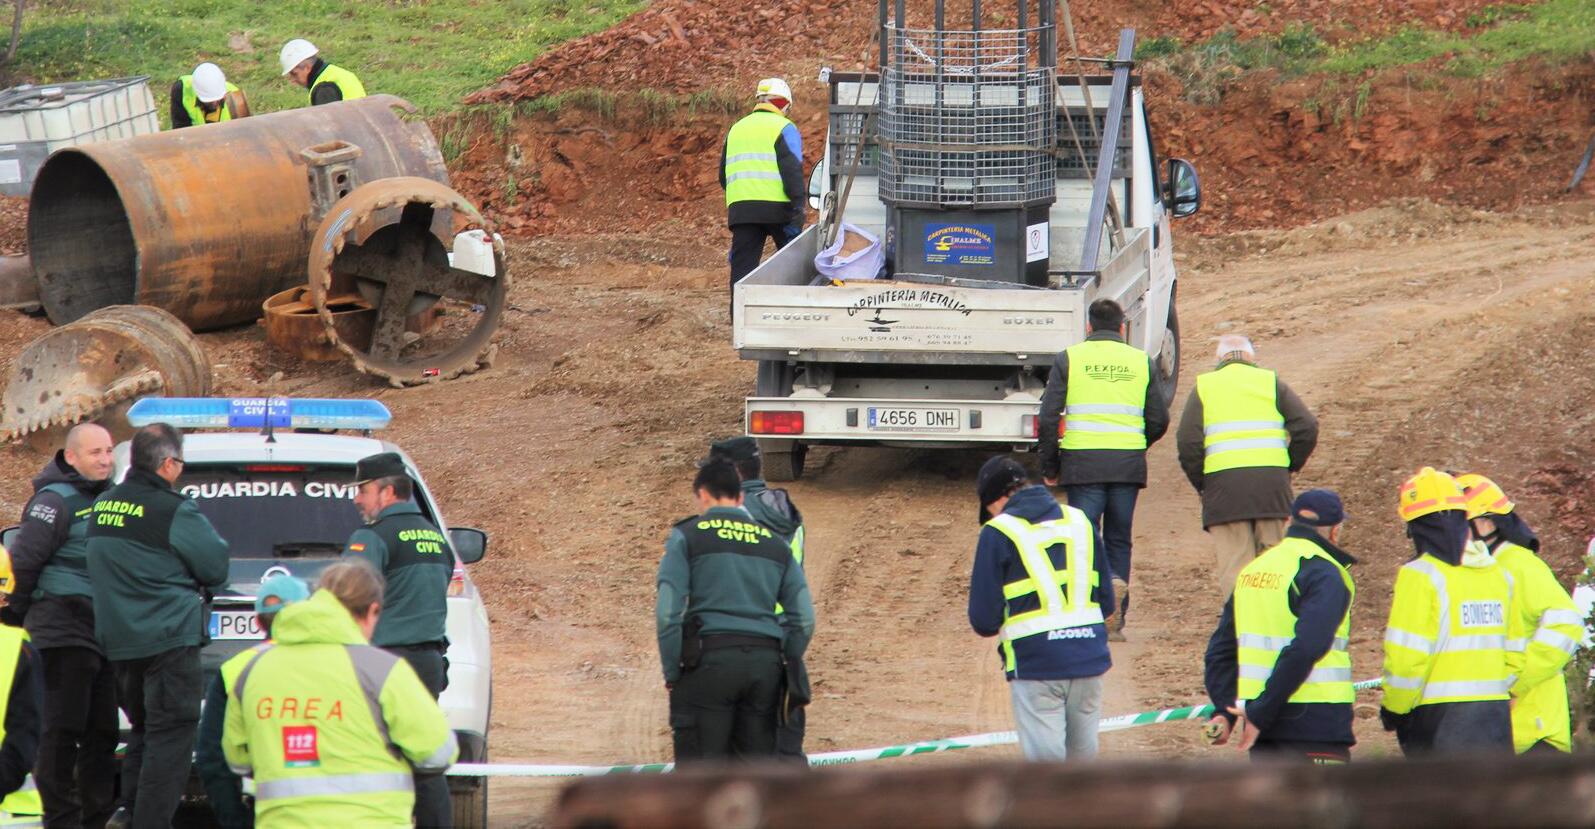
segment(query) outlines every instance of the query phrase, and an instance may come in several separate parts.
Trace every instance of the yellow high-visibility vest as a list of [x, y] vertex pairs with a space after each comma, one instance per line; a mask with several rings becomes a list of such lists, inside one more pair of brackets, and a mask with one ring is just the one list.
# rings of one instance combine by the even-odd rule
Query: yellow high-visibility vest
[[[215, 112], [207, 113], [201, 106], [194, 88], [192, 75], [185, 75], [180, 78], [182, 93], [181, 103], [189, 117], [191, 125], [197, 126], [209, 123], [220, 123], [230, 121], [232, 116], [228, 98], [224, 97], [218, 104]], [[239, 92], [239, 88], [231, 82], [226, 82], [226, 89], [229, 95]]]
[[315, 87], [325, 83], [331, 83], [339, 89], [343, 101], [354, 100], [366, 97], [367, 93], [362, 83], [354, 73], [340, 67], [330, 64], [325, 66], [323, 70], [316, 78], [308, 91], [308, 100], [311, 105], [315, 104], [313, 95]]
[[[1318, 545], [1307, 539], [1288, 538], [1262, 553], [1240, 571], [1233, 596], [1238, 649], [1238, 698], [1245, 700], [1257, 699], [1262, 693], [1282, 650], [1294, 640], [1297, 618], [1288, 604], [1301, 563], [1314, 557], [1333, 563], [1354, 599], [1355, 587], [1348, 570]], [[1340, 623], [1330, 650], [1316, 662], [1305, 681], [1287, 700], [1292, 703], [1352, 703], [1355, 699], [1348, 646], [1350, 603]]]
[[1115, 340], [1087, 340], [1067, 348], [1068, 372], [1063, 431], [1059, 445], [1065, 450], [1109, 449], [1146, 450], [1144, 407], [1150, 380], [1150, 365], [1146, 352]]
[[1204, 473], [1209, 474], [1230, 469], [1246, 467], [1289, 467], [1288, 433], [1277, 403], [1277, 378], [1274, 372], [1241, 362], [1233, 362], [1217, 370], [1199, 375], [1196, 381], [1196, 392], [1202, 404], [1204, 444]]
[[[0, 625], [0, 742], [4, 737], [4, 724], [17, 668], [21, 658], [23, 644], [30, 638], [22, 628]], [[0, 800], [0, 827], [42, 826], [43, 805], [31, 774], [25, 778], [22, 788]]]
[[[1025, 577], [1004, 585], [1004, 622], [998, 633], [1008, 672], [1016, 669], [1012, 641], [1053, 631], [1104, 623], [1104, 615], [1093, 594], [1101, 579], [1094, 564], [1093, 528], [1082, 511], [1064, 504], [1061, 518], [1034, 524], [1011, 514], [1003, 513], [986, 523], [1003, 533], [1014, 545], [1026, 572]], [[1033, 610], [1015, 611], [1015, 601], [1030, 596], [1038, 597], [1041, 606]], [[1050, 551], [1061, 547], [1060, 564], [1055, 565]]]
[[770, 105], [762, 104], [757, 108], [734, 124], [727, 136], [725, 173], [726, 179], [725, 199], [728, 206], [741, 201], [790, 202], [791, 198], [784, 189], [775, 148], [783, 132], [792, 122]]
[[1485, 554], [1469, 550], [1470, 561], [1454, 566], [1426, 553], [1399, 569], [1384, 640], [1383, 707], [1402, 715], [1421, 705], [1456, 702], [1506, 700], [1521, 658], [1508, 651], [1508, 639], [1519, 629], [1512, 576]]

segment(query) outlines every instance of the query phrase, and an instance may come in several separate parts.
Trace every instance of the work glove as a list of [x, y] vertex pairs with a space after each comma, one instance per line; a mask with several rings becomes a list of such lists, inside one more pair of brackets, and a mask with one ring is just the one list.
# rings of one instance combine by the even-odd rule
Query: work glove
[[1382, 726], [1385, 731], [1390, 732], [1398, 730], [1410, 717], [1410, 713], [1404, 714], [1398, 714], [1382, 707], [1380, 710], [1380, 717]]

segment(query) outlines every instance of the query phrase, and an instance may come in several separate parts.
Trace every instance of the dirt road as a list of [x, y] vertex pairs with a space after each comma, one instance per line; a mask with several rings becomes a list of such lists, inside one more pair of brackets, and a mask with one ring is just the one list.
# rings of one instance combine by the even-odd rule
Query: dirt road
[[[260, 393], [268, 376], [281, 368], [280, 394], [377, 395], [396, 412], [390, 434], [416, 457], [454, 524], [483, 527], [493, 536], [487, 560], [472, 570], [491, 610], [496, 654], [493, 759], [574, 763], [644, 762], [669, 758], [665, 700], [653, 644], [653, 579], [666, 528], [692, 511], [687, 481], [708, 440], [734, 433], [754, 371], [730, 350], [719, 240], [685, 242], [656, 238], [570, 238], [519, 244], [513, 253], [519, 278], [497, 368], [455, 383], [402, 391], [382, 389], [339, 368], [299, 366], [266, 352], [255, 328], [204, 337], [221, 374], [219, 394]], [[1542, 212], [1497, 216], [1418, 203], [1392, 206], [1289, 232], [1184, 240], [1180, 302], [1186, 364], [1178, 407], [1220, 332], [1244, 332], [1322, 418], [1321, 446], [1298, 483], [1340, 487], [1352, 512], [1347, 547], [1361, 557], [1352, 654], [1358, 676], [1377, 675], [1379, 641], [1394, 570], [1409, 555], [1391, 507], [1396, 482], [1422, 463], [1492, 470], [1552, 540], [1553, 561], [1564, 574], [1571, 568], [1570, 532], [1545, 508], [1543, 466], [1586, 460], [1566, 445], [1590, 396], [1576, 371], [1595, 323], [1588, 312], [1595, 246], [1588, 205], [1562, 218]], [[972, 478], [983, 454], [876, 449], [820, 449], [810, 454], [810, 471], [789, 490], [806, 515], [819, 629], [810, 654], [816, 694], [808, 743], [816, 751], [888, 744], [1011, 728], [1006, 694], [992, 646], [969, 633], [963, 609], [974, 535]], [[1112, 715], [1201, 700], [1201, 652], [1220, 603], [1195, 497], [1177, 470], [1171, 437], [1151, 450], [1152, 481], [1138, 509], [1130, 642], [1115, 649], [1105, 713]], [[1108, 755], [1236, 757], [1200, 745], [1193, 725], [1164, 725], [1104, 736]], [[534, 825], [558, 789], [552, 782], [493, 782], [494, 826]], [[2, 508], [15, 512], [42, 457], [11, 446], [0, 451]], [[19, 319], [0, 327], [5, 356], [43, 325]], [[895, 762], [950, 762], [1017, 754], [1010, 748]], [[1390, 743], [1364, 720], [1361, 752], [1387, 752]]]

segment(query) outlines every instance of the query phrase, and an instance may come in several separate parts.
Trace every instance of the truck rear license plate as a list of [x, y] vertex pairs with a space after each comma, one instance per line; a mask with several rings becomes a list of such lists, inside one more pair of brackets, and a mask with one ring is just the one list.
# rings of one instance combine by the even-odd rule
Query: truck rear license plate
[[213, 611], [210, 618], [209, 629], [210, 638], [214, 640], [259, 640], [265, 637], [264, 631], [260, 628], [255, 612], [248, 610], [239, 611]]
[[960, 410], [952, 408], [870, 407], [868, 411], [868, 428], [872, 430], [887, 431], [957, 431], [960, 427]]

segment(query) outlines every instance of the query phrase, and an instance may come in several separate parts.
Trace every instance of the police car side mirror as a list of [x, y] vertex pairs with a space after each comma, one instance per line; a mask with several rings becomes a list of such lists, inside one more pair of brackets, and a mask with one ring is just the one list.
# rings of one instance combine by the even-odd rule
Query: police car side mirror
[[479, 562], [485, 555], [487, 543], [487, 534], [481, 530], [472, 528], [450, 528], [449, 533], [451, 545], [461, 563], [466, 564], [473, 564]]

